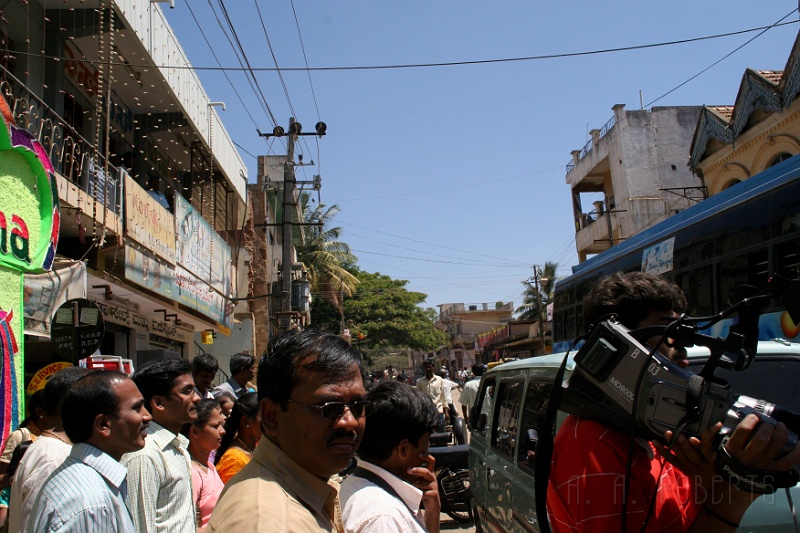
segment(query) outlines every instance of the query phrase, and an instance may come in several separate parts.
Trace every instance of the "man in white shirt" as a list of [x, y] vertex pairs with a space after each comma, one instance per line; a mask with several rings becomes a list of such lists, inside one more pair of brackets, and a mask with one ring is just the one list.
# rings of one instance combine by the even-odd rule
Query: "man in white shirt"
[[196, 402], [200, 401], [191, 373], [191, 363], [182, 359], [163, 359], [146, 363], [134, 373], [133, 380], [145, 400], [145, 406], [153, 419], [148, 425], [145, 447], [139, 451], [125, 454], [120, 461], [128, 470], [127, 481], [128, 489], [126, 501], [135, 529], [139, 533], [196, 533], [194, 500], [192, 494], [191, 459], [188, 449], [188, 439], [180, 433], [181, 427], [197, 418]]
[[457, 383], [449, 379], [447, 371], [443, 371], [439, 374], [442, 379], [445, 397], [445, 404], [451, 423], [453, 423], [458, 415], [452, 399], [452, 389], [458, 387]]
[[[440, 529], [439, 517], [441, 506], [434, 469], [435, 460], [428, 452], [430, 435], [438, 423], [438, 413], [430, 400], [422, 392], [396, 381], [386, 380], [370, 390], [367, 395], [369, 406], [364, 435], [358, 450], [358, 465], [353, 474], [344, 481], [341, 488], [342, 516], [346, 533], [438, 533]], [[420, 510], [423, 502], [425, 511]]]
[[469, 415], [470, 409], [476, 404], [478, 390], [481, 378], [484, 372], [484, 367], [482, 363], [473, 363], [472, 368], [473, 378], [465, 383], [459, 400], [462, 407], [462, 410], [465, 421], [469, 422]]
[[441, 378], [434, 373], [432, 361], [426, 361], [422, 363], [425, 375], [417, 380], [416, 384], [416, 388], [424, 393], [434, 404], [439, 414], [439, 424], [436, 430], [442, 432], [445, 430], [445, 420], [448, 416], [446, 409], [446, 401], [443, 382]]

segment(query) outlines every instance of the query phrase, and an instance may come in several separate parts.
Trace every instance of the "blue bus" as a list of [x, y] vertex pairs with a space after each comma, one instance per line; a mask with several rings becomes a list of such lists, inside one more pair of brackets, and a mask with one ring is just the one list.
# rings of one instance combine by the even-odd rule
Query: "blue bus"
[[[689, 316], [706, 316], [714, 314], [727, 307], [732, 290], [741, 285], [764, 287], [774, 273], [793, 279], [800, 278], [800, 155], [796, 155], [689, 208], [574, 267], [572, 276], [558, 281], [554, 293], [553, 352], [566, 351], [573, 340], [588, 328], [583, 316], [583, 299], [597, 280], [617, 271], [645, 271], [658, 274], [677, 283], [687, 296]], [[782, 308], [769, 308], [760, 320], [760, 339], [782, 338], [800, 341], [800, 325], [794, 324]], [[734, 318], [718, 324], [707, 333], [724, 337]]]

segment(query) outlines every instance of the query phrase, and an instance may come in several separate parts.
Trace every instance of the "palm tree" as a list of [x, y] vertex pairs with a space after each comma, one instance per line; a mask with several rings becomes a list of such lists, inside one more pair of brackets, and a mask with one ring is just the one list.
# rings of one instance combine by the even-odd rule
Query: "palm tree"
[[555, 284], [555, 278], [558, 265], [554, 262], [546, 262], [544, 267], [536, 267], [539, 274], [539, 282], [538, 291], [534, 281], [529, 279], [521, 282], [525, 287], [523, 294], [523, 302], [521, 306], [517, 308], [515, 312], [519, 314], [518, 318], [525, 320], [541, 319], [546, 317], [546, 308], [552, 301]]
[[332, 220], [339, 211], [338, 205], [328, 207], [322, 203], [314, 207], [308, 194], [302, 194], [300, 198], [305, 225], [302, 242], [297, 248], [298, 260], [304, 264], [309, 274], [310, 288], [312, 292], [332, 303], [340, 311], [343, 295], [350, 296], [359, 280], [345, 268], [353, 264], [357, 261], [347, 244], [338, 240], [342, 231], [342, 227], [330, 227]]

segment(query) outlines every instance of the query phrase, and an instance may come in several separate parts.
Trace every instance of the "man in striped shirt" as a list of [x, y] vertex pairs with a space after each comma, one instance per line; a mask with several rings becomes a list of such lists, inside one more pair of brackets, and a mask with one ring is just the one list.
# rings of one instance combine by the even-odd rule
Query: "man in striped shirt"
[[164, 359], [150, 362], [144, 365], [134, 374], [133, 379], [144, 397], [145, 405], [152, 417], [147, 433], [146, 446], [140, 451], [124, 455], [121, 462], [128, 468], [128, 492], [126, 500], [137, 533], [195, 533], [196, 525], [194, 502], [192, 495], [191, 459], [187, 449], [189, 440], [179, 433], [183, 424], [192, 422], [197, 416], [195, 404], [201, 399], [196, 391], [189, 361], [179, 359]]
[[120, 533], [134, 533], [135, 529], [124, 500], [126, 489], [126, 470], [118, 461], [124, 453], [140, 450], [145, 444], [146, 429], [151, 417], [144, 406], [144, 399], [132, 380], [123, 374], [111, 371], [95, 371], [78, 380], [71, 388], [62, 404], [64, 429], [73, 444], [70, 454], [45, 482], [36, 499], [27, 528], [27, 532], [70, 533], [113, 531]]

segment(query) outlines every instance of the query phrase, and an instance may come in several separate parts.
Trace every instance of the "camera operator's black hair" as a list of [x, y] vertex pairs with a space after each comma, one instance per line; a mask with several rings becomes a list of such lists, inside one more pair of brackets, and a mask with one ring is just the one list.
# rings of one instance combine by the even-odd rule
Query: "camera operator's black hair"
[[382, 382], [368, 392], [367, 401], [371, 404], [366, 418], [364, 434], [357, 453], [360, 458], [372, 462], [388, 459], [397, 445], [406, 438], [414, 446], [418, 445], [420, 438], [435, 429], [439, 423], [437, 410], [430, 398], [416, 388], [391, 380], [387, 380]]
[[44, 411], [51, 416], [60, 416], [62, 403], [71, 386], [78, 380], [90, 372], [88, 368], [76, 367], [66, 367], [59, 371], [50, 378], [45, 386], [42, 401]]
[[192, 367], [188, 360], [180, 359], [163, 359], [148, 362], [135, 372], [132, 378], [142, 394], [144, 398], [146, 408], [152, 413], [151, 399], [155, 396], [168, 396], [178, 378], [187, 374], [191, 374]]
[[255, 362], [255, 357], [249, 354], [241, 353], [236, 353], [231, 356], [229, 364], [229, 367], [232, 377], [247, 369], [253, 366]]
[[328, 383], [335, 383], [351, 377], [355, 366], [363, 379], [364, 371], [359, 353], [343, 339], [335, 335], [312, 330], [290, 331], [281, 335], [273, 340], [259, 362], [257, 382], [258, 388], [258, 400], [267, 398], [279, 404], [285, 410], [292, 391], [296, 386], [301, 372], [311, 372], [323, 376]]
[[237, 438], [240, 425], [243, 418], [248, 418], [253, 420], [257, 417], [259, 408], [259, 402], [256, 392], [251, 392], [242, 395], [236, 400], [229, 416], [225, 423], [224, 428], [226, 432], [218, 449], [215, 458], [215, 464], [217, 464], [236, 438]]
[[586, 326], [610, 314], [616, 314], [620, 322], [629, 329], [633, 329], [654, 310], [682, 312], [687, 308], [686, 297], [678, 286], [658, 276], [640, 272], [621, 273], [617, 272], [597, 282], [584, 301], [584, 316]]
[[120, 383], [130, 378], [121, 372], [97, 370], [85, 375], [73, 384], [64, 399], [62, 405], [62, 422], [64, 430], [69, 438], [73, 443], [86, 442], [92, 437], [95, 419], [99, 415], [118, 416], [119, 398], [115, 391], [115, 383]]
[[216, 399], [204, 398], [199, 401], [196, 405], [197, 418], [190, 423], [184, 424], [180, 432], [189, 439], [190, 429], [193, 426], [202, 428], [208, 423], [211, 418], [211, 416], [215, 410], [222, 411], [219, 403]]
[[219, 364], [216, 358], [210, 354], [204, 353], [196, 356], [191, 363], [193, 373], [197, 374], [201, 372], [211, 372], [216, 373], [219, 368]]

